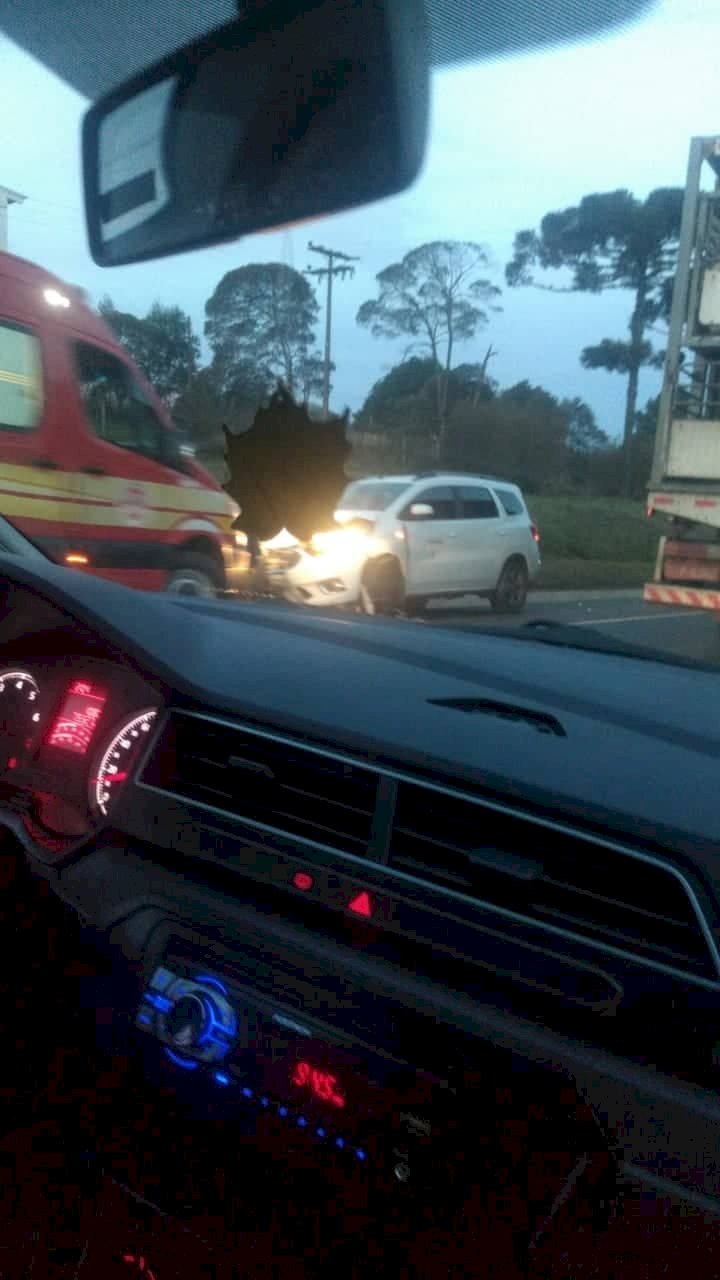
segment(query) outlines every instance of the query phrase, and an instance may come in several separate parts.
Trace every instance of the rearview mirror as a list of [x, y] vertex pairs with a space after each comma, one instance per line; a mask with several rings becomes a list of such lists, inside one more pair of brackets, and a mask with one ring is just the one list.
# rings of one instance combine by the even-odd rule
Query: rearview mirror
[[432, 518], [435, 514], [433, 506], [427, 503], [420, 502], [411, 504], [409, 511], [410, 517], [414, 519], [425, 519]]
[[359, 205], [402, 190], [415, 178], [422, 162], [427, 128], [429, 69], [423, 0], [251, 0], [243, 17], [180, 50], [95, 103], [82, 123], [86, 220], [92, 257], [101, 266], [126, 264], [202, 246]]

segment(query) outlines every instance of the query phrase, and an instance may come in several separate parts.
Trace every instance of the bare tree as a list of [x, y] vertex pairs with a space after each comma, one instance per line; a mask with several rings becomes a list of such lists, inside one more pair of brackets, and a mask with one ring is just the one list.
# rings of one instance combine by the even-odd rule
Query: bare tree
[[483, 273], [490, 267], [487, 251], [478, 243], [457, 241], [437, 241], [422, 245], [411, 251], [399, 262], [391, 264], [377, 275], [378, 297], [361, 304], [356, 320], [376, 337], [397, 338], [404, 336], [412, 339], [408, 353], [413, 349], [429, 354], [438, 369], [436, 453], [441, 452], [447, 429], [448, 383], [456, 346], [471, 339], [488, 320], [490, 312], [498, 311], [499, 290]]

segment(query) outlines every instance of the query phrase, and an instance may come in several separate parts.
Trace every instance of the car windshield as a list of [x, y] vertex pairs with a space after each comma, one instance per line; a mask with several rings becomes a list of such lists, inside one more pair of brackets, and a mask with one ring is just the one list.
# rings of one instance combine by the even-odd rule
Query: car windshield
[[[36, 41], [9, 16], [0, 22], [2, 153], [0, 177], [0, 513], [53, 560], [146, 591], [185, 591], [226, 596], [225, 608], [249, 608], [270, 593], [300, 609], [339, 609], [419, 618], [438, 629], [497, 626], [529, 643], [567, 625], [587, 648], [595, 637], [661, 651], [669, 660], [720, 663], [720, 305], [715, 149], [708, 142], [686, 187], [692, 138], [714, 138], [720, 8], [711, 0], [659, 0], [620, 24], [574, 40], [526, 48], [519, 30], [503, 56], [434, 68], [429, 146], [421, 176], [401, 195], [320, 220], [138, 265], [102, 270], [89, 257], [84, 220], [78, 137], [88, 98], [49, 68], [62, 41], [51, 24]], [[261, 548], [278, 534], [290, 546], [330, 529], [338, 505], [388, 516], [357, 536], [351, 566], [339, 558], [318, 587], [316, 556], [266, 563]], [[391, 527], [388, 505], [410, 480], [420, 510]], [[347, 446], [335, 464], [312, 427], [334, 421]], [[124, 76], [123, 37], [118, 27], [112, 65]], [[681, 247], [682, 209], [689, 191], [694, 201]], [[680, 308], [670, 324], [674, 284]]]
[[391, 483], [375, 482], [363, 482], [350, 485], [343, 494], [338, 505], [338, 509], [377, 512], [384, 511], [407, 487], [408, 481]]

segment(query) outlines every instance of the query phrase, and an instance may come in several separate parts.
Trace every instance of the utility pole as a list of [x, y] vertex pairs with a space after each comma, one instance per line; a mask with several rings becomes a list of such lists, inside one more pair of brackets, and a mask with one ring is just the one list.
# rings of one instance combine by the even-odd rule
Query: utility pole
[[345, 278], [354, 274], [354, 267], [349, 264], [360, 259], [336, 250], [331, 250], [309, 242], [308, 251], [325, 256], [328, 265], [320, 268], [306, 268], [305, 274], [327, 278], [324, 368], [323, 415], [326, 420], [329, 415], [329, 407], [331, 356], [332, 296], [332, 282], [335, 275]]
[[8, 207], [12, 204], [17, 203], [21, 203], [25, 200], [25, 196], [7, 187], [0, 185], [0, 251], [8, 252]]
[[490, 360], [495, 357], [498, 353], [491, 344], [489, 345], [481, 364], [481, 376], [480, 381], [475, 387], [473, 395], [473, 405], [476, 407], [479, 401], [480, 388], [487, 384], [487, 368]]

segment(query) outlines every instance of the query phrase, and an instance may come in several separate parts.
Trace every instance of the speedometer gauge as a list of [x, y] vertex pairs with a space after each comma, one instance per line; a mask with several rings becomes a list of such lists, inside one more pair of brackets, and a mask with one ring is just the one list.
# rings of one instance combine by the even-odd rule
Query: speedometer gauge
[[17, 753], [22, 753], [30, 744], [31, 736], [41, 719], [39, 708], [40, 689], [34, 677], [22, 669], [0, 670], [0, 769], [13, 768]]
[[137, 763], [145, 740], [150, 732], [157, 713], [157, 709], [148, 709], [128, 720], [118, 729], [104, 750], [90, 780], [90, 803], [93, 810], [103, 816], [107, 816], [123, 785]]

